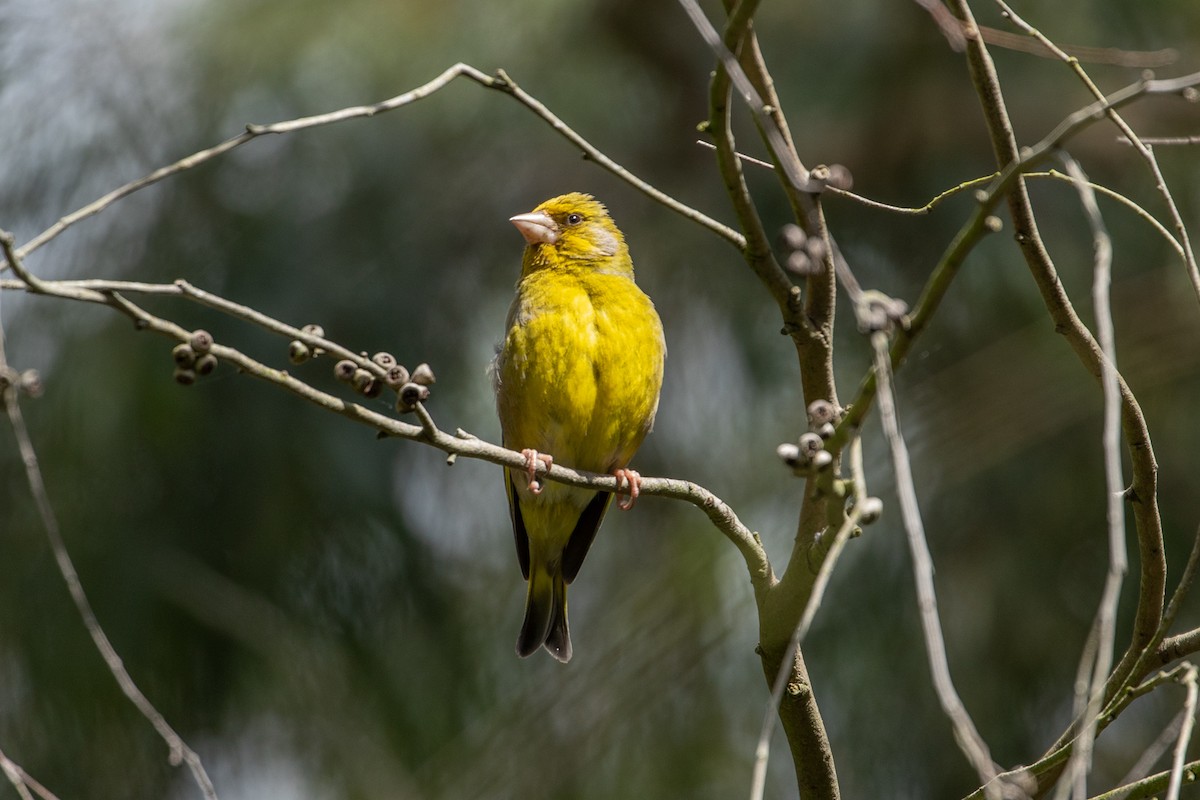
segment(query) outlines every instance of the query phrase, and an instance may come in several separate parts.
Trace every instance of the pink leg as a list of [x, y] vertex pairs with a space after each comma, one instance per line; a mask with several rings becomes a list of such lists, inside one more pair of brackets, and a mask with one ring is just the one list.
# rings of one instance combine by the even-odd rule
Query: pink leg
[[543, 486], [536, 478], [536, 474], [538, 462], [544, 463], [547, 472], [553, 463], [553, 459], [552, 455], [540, 453], [534, 449], [523, 449], [521, 452], [526, 461], [526, 469], [529, 479], [528, 488], [530, 492], [536, 495], [541, 493]]
[[622, 498], [618, 503], [620, 510], [628, 510], [632, 508], [640, 493], [640, 474], [635, 470], [623, 468], [615, 470], [613, 474], [617, 480], [617, 490], [619, 495], [623, 491], [627, 492], [627, 497]]

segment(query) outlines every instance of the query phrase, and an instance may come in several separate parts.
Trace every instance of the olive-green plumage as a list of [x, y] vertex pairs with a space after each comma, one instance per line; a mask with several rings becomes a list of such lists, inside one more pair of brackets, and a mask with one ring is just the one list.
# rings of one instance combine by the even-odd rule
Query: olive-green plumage
[[[496, 398], [505, 447], [526, 451], [527, 459], [538, 458], [532, 451], [548, 454], [557, 463], [584, 471], [611, 473], [625, 468], [653, 424], [662, 380], [665, 347], [660, 320], [649, 298], [636, 286], [627, 246], [604, 206], [586, 194], [572, 193], [549, 200], [530, 213], [512, 219], [527, 241], [516, 296], [508, 313], [505, 336], [495, 361]], [[613, 495], [549, 482], [543, 487], [528, 473], [505, 468], [506, 486], [520, 567], [528, 582], [525, 618], [517, 645], [518, 654], [525, 657], [542, 646], [563, 663], [572, 657], [566, 606], [566, 585], [575, 578]]]

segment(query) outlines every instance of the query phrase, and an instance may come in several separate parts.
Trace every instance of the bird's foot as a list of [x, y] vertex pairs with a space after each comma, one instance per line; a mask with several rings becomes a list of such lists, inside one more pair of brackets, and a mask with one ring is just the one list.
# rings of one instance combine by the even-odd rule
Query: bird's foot
[[544, 464], [547, 472], [553, 464], [553, 457], [548, 454], [540, 453], [534, 449], [523, 449], [521, 452], [526, 462], [526, 469], [529, 479], [528, 488], [530, 492], [536, 495], [541, 493], [543, 487], [536, 477], [538, 462]]
[[614, 471], [617, 482], [617, 494], [626, 493], [627, 496], [621, 498], [618, 503], [618, 507], [622, 510], [628, 510], [632, 508], [640, 493], [641, 475], [635, 470], [622, 468]]

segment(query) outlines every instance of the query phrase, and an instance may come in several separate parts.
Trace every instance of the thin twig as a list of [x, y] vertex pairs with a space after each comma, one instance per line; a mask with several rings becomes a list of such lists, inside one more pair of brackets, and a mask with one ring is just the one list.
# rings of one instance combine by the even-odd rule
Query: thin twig
[[[1172, 247], [1186, 266], [1187, 255], [1180, 243], [1175, 237], [1161, 222], [1135, 201], [1104, 185], [1088, 181], [1087, 185], [1094, 193], [1102, 195], [1114, 200], [1128, 208], [1153, 227]], [[1075, 183], [1071, 177], [1054, 169], [1043, 172], [1029, 172], [1024, 174], [1023, 178], [1030, 179], [1048, 178], [1054, 180]]]
[[[1138, 51], [1081, 45], [1058, 45], [1060, 49], [1079, 61], [1135, 68], [1155, 68], [1167, 66], [1178, 61], [1179, 53], [1176, 49], [1170, 48], [1148, 51]], [[1059, 58], [1057, 54], [1036, 40], [1031, 40], [1028, 36], [981, 25], [977, 28], [983, 40], [988, 44], [1011, 50], [1024, 52], [1047, 58]]]
[[1174, 755], [1167, 795], [1167, 800], [1178, 800], [1182, 782], [1185, 758], [1194, 726], [1198, 700], [1197, 668], [1189, 663], [1180, 680], [1186, 687], [1186, 697], [1183, 712], [1183, 720]]
[[966, 40], [961, 23], [952, 15], [943, 3], [936, 0], [915, 0], [933, 19], [954, 52], [962, 52], [966, 45]]
[[[1131, 784], [1124, 785], [1095, 796], [1089, 800], [1144, 800], [1157, 797], [1169, 784], [1175, 772], [1174, 766], [1171, 770], [1164, 771]], [[1182, 779], [1188, 783], [1194, 783], [1200, 771], [1200, 759], [1182, 765]]]
[[[316, 405], [372, 427], [385, 435], [429, 444], [449, 454], [484, 460], [503, 466], [523, 468], [526, 461], [521, 454], [470, 436], [459, 436], [398, 420], [319, 390], [283, 370], [276, 369], [218, 342], [209, 351], [222, 362], [230, 363], [248, 375], [276, 385]], [[339, 357], [353, 358], [365, 367], [374, 363], [330, 339], [313, 336], [254, 310], [199, 289], [184, 281], [161, 285], [91, 282], [85, 288], [76, 282], [38, 280], [39, 294], [109, 306], [129, 316], [140, 328], [183, 342], [190, 338], [191, 332], [168, 320], [152, 315], [113, 288], [133, 286], [150, 294], [176, 294], [256, 324], [288, 338], [301, 338]], [[686, 501], [700, 509], [746, 558], [753, 585], [759, 589], [773, 581], [770, 564], [760, 543], [725, 502], [697, 483], [673, 479], [643, 477], [640, 486], [642, 495], [656, 495]], [[613, 492], [618, 491], [617, 480], [611, 475], [581, 472], [555, 463], [545, 477], [569, 485]]]
[[[1034, 146], [1025, 148], [999, 171], [986, 189], [977, 195], [978, 203], [976, 209], [960, 229], [933, 270], [910, 319], [908, 327], [898, 332], [892, 346], [892, 365], [897, 365], [903, 361], [914, 342], [936, 310], [966, 257], [984, 236], [996, 229], [992, 212], [1029, 170], [1053, 154], [1065, 142], [1103, 117], [1107, 109], [1121, 107], [1141, 97], [1177, 93], [1200, 84], [1200, 72], [1174, 79], [1157, 81], [1138, 81], [1067, 116]], [[855, 399], [848, 407], [827, 447], [835, 452], [845, 445], [853, 430], [860, 428], [869, 410], [876, 391], [875, 373], [872, 369], [864, 376]], [[1071, 333], [1085, 339], [1091, 336], [1080, 322], [1080, 329]]]
[[991, 783], [998, 773], [986, 744], [978, 732], [954, 686], [951, 676], [937, 608], [936, 594], [933, 581], [933, 564], [926, 539], [905, 443], [900, 429], [891, 381], [891, 365], [887, 333], [878, 330], [871, 335], [879, 393], [879, 409], [885, 435], [891, 451], [901, 512], [911, 552], [921, 621], [935, 690], [941, 705], [951, 724], [959, 746], [978, 775], [988, 799], [1002, 797], [1001, 786]]
[[[245, 131], [214, 146], [187, 156], [113, 190], [89, 204], [65, 216], [16, 250], [18, 258], [24, 258], [74, 225], [105, 210], [121, 199], [167, 178], [205, 163], [260, 136], [289, 133], [348, 120], [370, 117], [400, 108], [434, 94], [458, 77], [464, 77], [484, 87], [502, 92], [512, 97], [550, 125], [557, 133], [580, 149], [587, 158], [662, 205], [708, 229], [741, 250], [745, 248], [745, 238], [738, 232], [677, 200], [634, 175], [592, 145], [535, 98], [523, 90], [501, 70], [493, 77], [465, 63], [457, 63], [426, 84], [379, 103], [349, 107], [326, 113], [264, 125], [248, 124]], [[0, 273], [10, 265], [0, 261]]]
[[[774, 170], [774, 164], [745, 154], [740, 152], [733, 153], [740, 161], [768, 169]], [[718, 148], [712, 143], [702, 139], [697, 139], [696, 144], [714, 151]]]
[[[1108, 107], [1104, 113], [1117, 127], [1126, 141], [1131, 144], [1146, 164], [1154, 178], [1156, 188], [1164, 200], [1168, 213], [1175, 228], [1178, 240], [1184, 251], [1187, 270], [1196, 298], [1200, 301], [1200, 271], [1187, 229], [1180, 212], [1162, 174], [1156, 158], [1150, 146], [1138, 136], [1118, 112], [1116, 107]], [[1005, 15], [1026, 34], [1032, 37], [1072, 69], [1080, 80], [1097, 100], [1103, 100], [1104, 96], [1077, 59], [1068, 54], [1056, 45], [1047, 37], [1023, 19], [1003, 0], [994, 0]]]
[[[1105, 356], [1096, 340], [1075, 310], [1042, 239], [1024, 180], [1013, 173], [1027, 171], [1029, 165], [1012, 169], [1033, 152], [1019, 147], [993, 60], [982, 40], [974, 37], [968, 45], [968, 62], [998, 164], [1005, 164], [998, 182], [1011, 175], [1013, 183], [1006, 197], [1017, 241], [1052, 321], [1089, 372], [1100, 380]], [[1122, 402], [1122, 420], [1131, 464], [1132, 484], [1125, 497], [1131, 502], [1136, 526], [1140, 565], [1137, 602], [1130, 641], [1105, 690], [1105, 698], [1116, 696], [1138, 660], [1158, 634], [1162, 616], [1166, 574], [1162, 521], [1157, 502], [1157, 466], [1145, 418], [1130, 388], [1117, 376]], [[1144, 94], [1185, 91], [1200, 81], [1200, 73], [1166, 81], [1144, 81], [1121, 90], [1087, 107], [1092, 121]], [[1077, 730], [1073, 724], [1038, 762], [1046, 766], [1036, 774], [1038, 791], [1043, 791], [1059, 777]], [[1038, 145], [1058, 146], [1086, 124], [1079, 111], [1067, 118]], [[948, 0], [968, 30], [977, 25], [968, 0]]]
[[[851, 191], [830, 185], [825, 187], [825, 191], [839, 197], [849, 199], [867, 207], [898, 214], [917, 216], [927, 215], [944, 201], [967, 190], [988, 184], [998, 177], [999, 172], [965, 181], [943, 191], [921, 206], [900, 206], [879, 201]], [[1129, 208], [1151, 225], [1175, 250], [1186, 265], [1187, 254], [1174, 235], [1143, 207], [1128, 197], [1102, 184], [1088, 182], [1093, 191], [1113, 199]], [[1023, 172], [1022, 177], [1026, 179], [1048, 178], [1072, 183], [1071, 177], [1052, 169], [1041, 172]], [[737, 151], [735, 156], [743, 162], [774, 170], [773, 164]], [[704, 140], [697, 140], [696, 144], [715, 150], [717, 146]], [[1150, 139], [1143, 137], [1143, 143], [1152, 143]]]
[[[1200, 144], [1200, 135], [1191, 135], [1187, 136], [1165, 137], [1139, 137], [1142, 144], [1149, 146], [1184, 146]], [[1117, 141], [1124, 144], [1133, 144], [1133, 140], [1125, 136], [1119, 136]]]
[[1190, 591], [1195, 578], [1200, 569], [1200, 525], [1193, 537], [1193, 545], [1178, 584], [1169, 601], [1157, 637], [1158, 641], [1152, 647], [1148, 646], [1136, 665], [1135, 678], [1155, 659], [1164, 664], [1194, 652], [1200, 647], [1200, 628], [1167, 639], [1165, 635], [1173, 623]]
[[[1041, 159], [1087, 125], [1104, 118], [1109, 108], [1118, 108], [1142, 96], [1185, 92], [1200, 83], [1200, 72], [1168, 80], [1145, 80], [1126, 87], [1065, 118], [1055, 129], [1032, 148], [1019, 148], [1005, 105], [995, 66], [981, 41], [972, 39], [967, 54], [998, 162], [1006, 165], [996, 183], [1012, 181], [1006, 193], [1016, 239], [1057, 331], [1062, 333], [1082, 363], [1097, 380], [1101, 378], [1103, 354], [1097, 341], [1074, 309], [1038, 229], [1024, 180], [1018, 174], [1029, 169], [1028, 158]], [[1138, 600], [1131, 639], [1105, 692], [1110, 698], [1118, 689], [1147, 644], [1152, 641], [1161, 620], [1166, 570], [1161, 519], [1157, 498], [1157, 465], [1145, 417], [1128, 385], [1120, 379], [1123, 424], [1131, 466], [1131, 487], [1127, 494], [1136, 522], [1140, 564]], [[965, 24], [975, 25], [973, 15], [967, 0], [949, 0]], [[1056, 751], [1070, 736], [1070, 731], [1050, 749]]]
[[1128, 568], [1125, 540], [1125, 523], [1120, 445], [1120, 395], [1116, 369], [1115, 336], [1110, 302], [1112, 244], [1087, 177], [1075, 159], [1063, 152], [1059, 155], [1075, 185], [1093, 235], [1094, 255], [1093, 305], [1096, 317], [1097, 337], [1103, 353], [1102, 368], [1103, 421], [1102, 442], [1105, 476], [1109, 564], [1091, 638], [1079, 669], [1085, 674], [1091, 664], [1091, 676], [1077, 682], [1076, 717], [1082, 716], [1083, 724], [1066, 771], [1066, 780], [1060, 784], [1055, 796], [1061, 800], [1072, 790], [1076, 800], [1086, 800], [1086, 777], [1090, 769], [1093, 745], [1097, 731], [1096, 721], [1104, 701], [1105, 683], [1114, 658], [1116, 616], [1121, 587]]
[[[68, 552], [40, 470], [38, 458], [20, 408], [16, 386], [10, 384], [1, 396], [24, 463], [27, 481], [59, 570], [85, 627], [106, 664], [122, 691], [137, 709], [151, 724], [168, 747], [170, 764], [186, 763], [206, 800], [217, 800], [216, 791], [199, 757], [175, 731], [134, 682], [96, 617]], [[8, 261], [18, 275], [27, 275], [20, 258], [13, 249], [11, 236], [0, 230], [0, 244]], [[0, 371], [7, 369], [7, 360], [0, 336]], [[46, 282], [38, 281], [36, 286], [30, 283], [31, 290], [46, 294]]]
[[1186, 709], [1182, 709], [1161, 731], [1155, 741], [1148, 746], [1136, 762], [1129, 770], [1124, 777], [1117, 781], [1117, 785], [1124, 785], [1143, 779], [1162, 756], [1179, 738], [1182, 727]]
[[679, 0], [694, 26], [721, 63], [753, 115], [767, 136], [771, 149], [776, 153], [790, 183], [798, 190], [804, 192], [819, 192], [822, 187], [811, 182], [808, 174], [796, 159], [785, 157], [792, 152], [784, 135], [771, 113], [771, 109], [764, 101], [749, 79], [735, 55], [730, 50], [695, 0]]
[[799, 301], [799, 288], [795, 286], [773, 255], [770, 242], [741, 170], [741, 161], [735, 154], [729, 104], [730, 74], [720, 62], [709, 87], [709, 133], [713, 138], [716, 151], [719, 171], [745, 237], [745, 245], [742, 251], [744, 259], [769, 292], [779, 308], [785, 324], [799, 347], [811, 337], [811, 331], [805, 321]]
[[945, 200], [967, 190], [991, 183], [998, 177], [998, 172], [990, 175], [978, 177], [961, 183], [942, 192], [920, 207], [906, 207], [889, 204], [874, 200], [847, 190], [831, 186], [826, 187], [826, 191], [836, 196], [853, 200], [865, 206], [895, 213], [915, 216], [926, 215]]
[[739, 250], [745, 250], [746, 240], [742, 234], [677, 200], [634, 175], [594, 146], [554, 114], [537, 99], [523, 90], [502, 70], [498, 70], [496, 78], [483, 80], [470, 72], [466, 75], [488, 87], [508, 93], [546, 122], [561, 136], [579, 148], [588, 159], [610, 172], [653, 200], [716, 234], [730, 243]]
[[16, 763], [12, 761], [0, 749], [0, 771], [4, 772], [5, 776], [16, 791], [22, 800], [34, 800], [30, 794], [24, 779], [24, 772]]
[[[1097, 720], [1097, 730], [1103, 729], [1112, 723], [1135, 700], [1146, 695], [1171, 682], [1183, 682], [1182, 677], [1193, 666], [1185, 662], [1169, 670], [1160, 670], [1136, 685], [1125, 687], [1103, 710]], [[1075, 745], [1075, 736], [1066, 735], [1035, 763], [1002, 773], [997, 777], [997, 781], [1018, 781], [1032, 777], [1036, 782], [1036, 786], [1043, 786], [1061, 772], [1070, 757]], [[1105, 793], [1099, 797], [1148, 797], [1166, 788], [1170, 772], [1164, 772], [1143, 781]], [[986, 787], [980, 787], [968, 795], [964, 800], [982, 800]], [[1184, 778], [1190, 782], [1196, 779], [1194, 774], [1185, 773]], [[1077, 724], [1073, 723], [1071, 731], [1077, 730]], [[1135, 791], [1127, 796], [1121, 792]], [[1193, 763], [1187, 769], [1195, 768]]]

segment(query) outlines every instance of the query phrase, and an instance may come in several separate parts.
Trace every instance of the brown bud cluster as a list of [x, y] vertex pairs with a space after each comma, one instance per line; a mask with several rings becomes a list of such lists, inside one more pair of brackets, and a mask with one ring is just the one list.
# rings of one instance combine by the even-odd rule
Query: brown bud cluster
[[908, 324], [908, 304], [902, 300], [893, 298], [874, 290], [868, 290], [863, 292], [855, 310], [858, 322], [859, 332], [866, 334], [881, 331], [890, 331], [895, 327], [906, 328]]
[[403, 365], [397, 364], [389, 368], [385, 377], [385, 381], [389, 387], [397, 390], [403, 385], [409, 382], [410, 378], [409, 372]]
[[389, 352], [377, 352], [367, 360], [366, 353], [362, 353], [362, 361], [347, 359], [340, 360], [334, 366], [334, 375], [336, 379], [349, 385], [359, 394], [371, 398], [379, 397], [386, 387], [397, 392], [395, 407], [399, 413], [413, 412], [417, 404], [428, 399], [430, 395], [430, 388], [437, 380], [429, 364], [422, 363], [410, 371]]
[[780, 240], [785, 251], [784, 264], [788, 271], [799, 276], [806, 277], [820, 274], [825, 268], [825, 259], [828, 251], [824, 241], [819, 237], [811, 237], [799, 226], [790, 222], [781, 229]]
[[[290, 363], [299, 365], [324, 353], [323, 349], [319, 347], [312, 347], [298, 339], [289, 341], [288, 356]], [[310, 323], [305, 325], [301, 328], [302, 332], [323, 339], [325, 334], [322, 326]]]
[[213, 336], [205, 330], [199, 329], [192, 333], [188, 343], [194, 352], [201, 355], [208, 353], [213, 343]]
[[841, 419], [843, 411], [828, 400], [818, 399], [810, 403], [807, 409], [807, 416], [810, 430], [800, 435], [796, 443], [781, 443], [776, 450], [778, 457], [798, 475], [810, 474], [814, 471], [828, 469], [833, 463], [833, 455], [824, 449], [825, 441], [834, 435], [836, 423]]
[[812, 432], [807, 432], [801, 435], [797, 443], [784, 443], [777, 446], [776, 455], [797, 475], [804, 475], [829, 468], [833, 462], [833, 455], [824, 449], [824, 442], [820, 436]]
[[[425, 402], [430, 396], [431, 392], [430, 387], [436, 383], [436, 378], [432, 369], [427, 363], [421, 363], [415, 367], [402, 385], [398, 388], [396, 410], [400, 413], [406, 413], [414, 410], [417, 403]], [[399, 372], [396, 377], [400, 377]]]
[[430, 392], [429, 387], [411, 381], [401, 386], [397, 394], [396, 410], [400, 413], [407, 413], [415, 410], [417, 403], [423, 402], [429, 398]]
[[173, 377], [176, 382], [182, 385], [192, 385], [199, 377], [211, 374], [217, 368], [218, 360], [210, 351], [214, 343], [212, 335], [204, 330], [195, 330], [189, 337], [188, 341], [176, 345], [172, 350], [172, 356], [175, 366]]
[[841, 420], [843, 411], [827, 400], [817, 399], [808, 405], [807, 413], [810, 430], [822, 440], [827, 440], [834, 434], [836, 424]]

